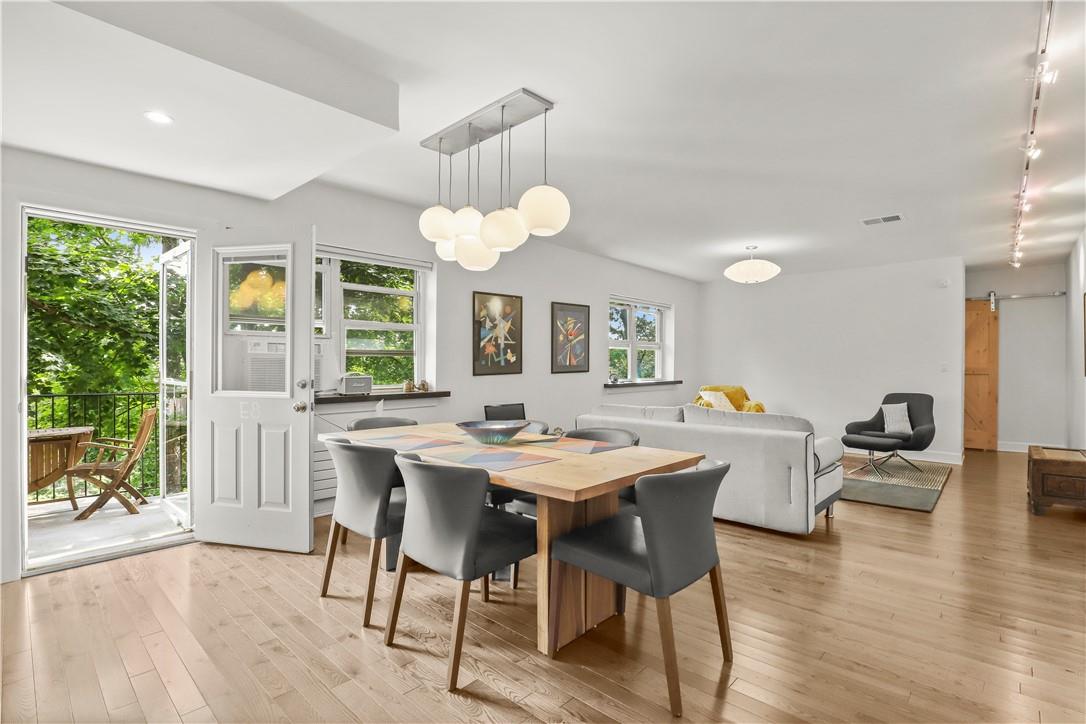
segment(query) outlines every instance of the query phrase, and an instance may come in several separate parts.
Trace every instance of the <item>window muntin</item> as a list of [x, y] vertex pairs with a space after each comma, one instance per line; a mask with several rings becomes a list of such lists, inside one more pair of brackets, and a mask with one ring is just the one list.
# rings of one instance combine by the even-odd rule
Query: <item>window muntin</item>
[[631, 382], [649, 380], [660, 380], [663, 376], [663, 327], [667, 306], [616, 299], [611, 299], [609, 306], [609, 374], [621, 381]]

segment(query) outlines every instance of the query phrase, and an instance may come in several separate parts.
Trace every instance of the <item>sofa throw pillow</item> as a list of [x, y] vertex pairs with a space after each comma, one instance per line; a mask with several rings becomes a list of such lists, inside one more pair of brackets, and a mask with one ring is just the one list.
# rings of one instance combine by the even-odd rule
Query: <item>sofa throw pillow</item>
[[712, 409], [717, 409], [729, 411], [737, 411], [734, 405], [730, 400], [725, 393], [720, 391], [703, 390], [699, 393], [701, 397], [709, 403]]
[[908, 413], [908, 403], [901, 403], [899, 404], [885, 404], [881, 406], [884, 420], [884, 433], [912, 434], [912, 428]]

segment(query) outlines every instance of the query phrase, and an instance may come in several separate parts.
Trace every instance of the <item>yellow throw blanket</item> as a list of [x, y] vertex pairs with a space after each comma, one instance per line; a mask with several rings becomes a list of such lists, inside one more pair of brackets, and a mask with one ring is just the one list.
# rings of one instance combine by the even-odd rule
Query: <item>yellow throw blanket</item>
[[[764, 403], [757, 401], [751, 401], [745, 389], [741, 386], [709, 385], [703, 385], [698, 390], [722, 392], [739, 412], [755, 412], [760, 413], [765, 412]], [[704, 407], [712, 407], [710, 403], [699, 394], [692, 403]]]

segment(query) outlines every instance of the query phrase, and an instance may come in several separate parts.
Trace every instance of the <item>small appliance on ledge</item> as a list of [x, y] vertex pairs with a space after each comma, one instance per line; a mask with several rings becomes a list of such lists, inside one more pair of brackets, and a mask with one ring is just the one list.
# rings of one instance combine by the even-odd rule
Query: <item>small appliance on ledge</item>
[[373, 380], [372, 376], [353, 373], [347, 373], [340, 378], [337, 390], [339, 394], [346, 395], [355, 395], [370, 394], [372, 391]]
[[489, 421], [473, 421], [457, 423], [458, 427], [479, 443], [490, 445], [497, 445], [509, 443], [515, 435], [528, 426], [529, 420], [491, 420]]

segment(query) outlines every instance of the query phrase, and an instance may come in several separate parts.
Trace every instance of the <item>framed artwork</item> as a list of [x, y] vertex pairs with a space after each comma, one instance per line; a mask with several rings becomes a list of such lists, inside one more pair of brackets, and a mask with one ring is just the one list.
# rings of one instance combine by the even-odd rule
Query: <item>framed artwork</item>
[[523, 336], [522, 296], [475, 291], [473, 295], [473, 375], [518, 374], [522, 372]]
[[551, 303], [551, 373], [589, 372], [589, 347], [590, 307], [586, 305], [556, 302]]

